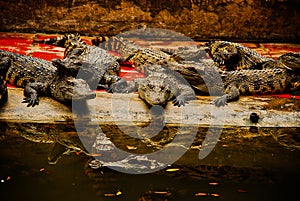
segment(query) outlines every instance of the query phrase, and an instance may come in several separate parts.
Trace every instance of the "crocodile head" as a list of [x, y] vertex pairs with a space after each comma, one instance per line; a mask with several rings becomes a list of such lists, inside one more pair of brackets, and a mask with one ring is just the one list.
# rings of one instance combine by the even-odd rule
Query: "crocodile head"
[[173, 96], [173, 94], [171, 92], [172, 83], [167, 83], [168, 81], [164, 79], [146, 79], [144, 83], [140, 85], [139, 86], [138, 91], [141, 98], [145, 100], [148, 104], [153, 105], [165, 105]]
[[236, 60], [239, 55], [238, 49], [238, 45], [235, 43], [233, 43], [225, 41], [214, 41], [206, 44], [206, 49], [205, 49], [211, 58], [220, 65], [223, 65], [227, 63], [232, 60]]
[[82, 79], [77, 79], [71, 76], [67, 77], [58, 77], [50, 86], [51, 95], [56, 99], [62, 102], [69, 102], [69, 103], [73, 100], [83, 100], [92, 99], [96, 97], [96, 94], [92, 91], [87, 83], [87, 82]]

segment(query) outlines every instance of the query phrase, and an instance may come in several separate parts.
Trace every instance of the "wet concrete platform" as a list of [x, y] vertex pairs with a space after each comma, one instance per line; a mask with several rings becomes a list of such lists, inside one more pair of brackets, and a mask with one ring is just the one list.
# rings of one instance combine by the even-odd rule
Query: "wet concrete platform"
[[[191, 101], [186, 106], [182, 107], [173, 106], [170, 101], [165, 107], [164, 122], [167, 124], [204, 125], [233, 126], [284, 127], [300, 127], [300, 103], [299, 99], [286, 95], [282, 98], [279, 94], [278, 97], [270, 96], [257, 96], [241, 97], [239, 101], [230, 103], [222, 107], [217, 107], [210, 103], [215, 97], [202, 97], [198, 96], [197, 100]], [[101, 124], [113, 123], [124, 124], [132, 123], [141, 124], [151, 122], [151, 116], [149, 112], [149, 107], [139, 98], [137, 94], [112, 94], [104, 92], [96, 92], [96, 99], [88, 100], [85, 108], [83, 112], [88, 112], [89, 117], [95, 119]], [[35, 122], [45, 123], [64, 122], [72, 122], [74, 117], [76, 118], [76, 111], [69, 106], [64, 105], [48, 97], [41, 97], [39, 106], [32, 107], [27, 107], [25, 103], [21, 103], [23, 98], [23, 89], [15, 88], [9, 88], [9, 94], [8, 101], [0, 110], [0, 117], [2, 121]], [[251, 122], [250, 117], [251, 113], [255, 113], [259, 117], [258, 122]]]

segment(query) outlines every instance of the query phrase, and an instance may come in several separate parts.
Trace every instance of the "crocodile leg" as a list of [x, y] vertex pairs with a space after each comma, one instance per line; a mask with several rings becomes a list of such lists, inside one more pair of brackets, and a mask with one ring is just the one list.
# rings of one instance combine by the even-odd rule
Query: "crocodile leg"
[[28, 103], [27, 106], [28, 107], [32, 106], [33, 107], [39, 104], [39, 97], [38, 99], [39, 94], [46, 94], [48, 87], [48, 86], [43, 83], [39, 82], [35, 82], [37, 83], [31, 83], [27, 85], [24, 89], [24, 94], [25, 98], [23, 99], [22, 103]]
[[227, 102], [230, 102], [238, 99], [240, 94], [239, 90], [235, 83], [231, 83], [226, 89], [225, 91], [225, 95], [224, 95], [217, 99], [213, 101], [214, 104], [219, 107], [222, 106], [226, 105]]
[[116, 93], [127, 93], [136, 92], [138, 89], [140, 84], [145, 81], [145, 78], [137, 78], [133, 80], [128, 83], [127, 87], [122, 89], [123, 90], [121, 90]]
[[127, 86], [127, 84], [126, 80], [120, 77], [115, 75], [111, 75], [107, 73], [105, 73], [100, 81], [98, 86], [104, 86], [108, 85], [107, 89], [105, 90], [108, 92], [116, 92], [123, 91]]
[[[184, 84], [180, 84], [179, 87], [179, 94], [177, 95], [175, 95], [175, 99], [173, 101], [174, 106], [179, 106], [177, 107], [184, 106], [185, 106], [186, 102], [187, 104], [189, 100], [195, 100], [196, 98], [194, 90], [189, 86]], [[173, 93], [172, 90], [171, 92]]]

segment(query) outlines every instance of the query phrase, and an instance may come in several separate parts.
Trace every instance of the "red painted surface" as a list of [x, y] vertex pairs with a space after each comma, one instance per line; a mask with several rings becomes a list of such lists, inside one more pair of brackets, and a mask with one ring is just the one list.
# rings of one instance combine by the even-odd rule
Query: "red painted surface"
[[[54, 58], [63, 58], [64, 48], [56, 47], [50, 45], [42, 44], [37, 44], [33, 43], [34, 39], [42, 40], [57, 37], [57, 35], [37, 34], [7, 33], [0, 33], [0, 49], [13, 52], [31, 56], [36, 57], [50, 61]], [[241, 43], [244, 45], [255, 50], [264, 55], [268, 57], [276, 58], [279, 56], [288, 52], [300, 52], [300, 44], [284, 44], [270, 43], [266, 44], [248, 43]], [[130, 63], [125, 63], [121, 65], [121, 71], [120, 76], [129, 81], [136, 78], [145, 76], [143, 74], [136, 71], [131, 67]], [[300, 98], [300, 96], [292, 96], [288, 94], [277, 94], [270, 96], [275, 96], [281, 98]], [[172, 46], [173, 42], [168, 41], [168, 42], [157, 42], [154, 44], [161, 46]], [[88, 44], [92, 44], [89, 39], [83, 37], [82, 40]], [[107, 52], [113, 55], [118, 56], [118, 54], [114, 52]], [[8, 85], [10, 87], [14, 86]]]

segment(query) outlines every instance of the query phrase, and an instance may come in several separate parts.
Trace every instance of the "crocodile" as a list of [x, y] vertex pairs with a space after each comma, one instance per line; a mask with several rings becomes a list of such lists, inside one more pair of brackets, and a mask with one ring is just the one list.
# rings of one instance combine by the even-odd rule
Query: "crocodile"
[[223, 81], [225, 88], [224, 95], [214, 101], [215, 106], [222, 106], [229, 102], [233, 101], [238, 99], [240, 95], [268, 94], [273, 94], [286, 92], [291, 93], [299, 93], [300, 91], [299, 80], [300, 82], [300, 74], [295, 72], [279, 68], [269, 68], [271, 69], [253, 70], [244, 70], [223, 72]]
[[[299, 86], [299, 79], [296, 72], [283, 63], [289, 59], [297, 63], [292, 59], [297, 57], [297, 55], [283, 55], [276, 61], [273, 59], [264, 57], [257, 52], [239, 44], [225, 41], [215, 41], [206, 44], [206, 50], [213, 60], [200, 60], [196, 62], [193, 61], [194, 56], [190, 57], [188, 55], [196, 55], [203, 51], [202, 47], [184, 48], [179, 49], [179, 52], [189, 52], [179, 60], [175, 57], [173, 52], [165, 52], [151, 48], [141, 48], [133, 43], [127, 43], [121, 38], [114, 37], [112, 41], [118, 41], [123, 43], [120, 53], [125, 53], [122, 59], [133, 63], [136, 69], [147, 74], [147, 64], [161, 64], [166, 63], [166, 67], [181, 74], [191, 85], [199, 94], [224, 95], [213, 103], [220, 106], [237, 99], [240, 94], [245, 95], [272, 93], [276, 93], [285, 91], [294, 92], [298, 90]], [[155, 71], [159, 71], [161, 65], [156, 65]], [[112, 47], [121, 47], [114, 45], [109, 45]], [[146, 79], [157, 80], [151, 77]], [[133, 89], [138, 85], [133, 84]], [[185, 58], [192, 61], [187, 62]], [[267, 72], [271, 75], [266, 76]]]
[[102, 48], [110, 51], [114, 51], [122, 55], [116, 60], [120, 63], [131, 63], [133, 68], [138, 71], [142, 73], [147, 73], [145, 66], [152, 64], [153, 65], [157, 65], [162, 64], [166, 62], [177, 62], [183, 59], [175, 54], [170, 54], [172, 53], [162, 51], [162, 50], [150, 47], [141, 47], [133, 42], [118, 36], [108, 38], [106, 37], [101, 37], [101, 39], [97, 38], [93, 40], [93, 44], [97, 45]]
[[6, 51], [0, 49], [0, 68], [7, 68], [5, 79], [8, 83], [17, 87], [24, 88], [24, 98], [23, 102], [32, 107], [39, 104], [39, 96], [49, 96], [61, 102], [69, 104], [74, 100], [82, 100], [95, 98], [95, 94], [84, 80], [80, 79], [76, 79], [73, 77], [62, 74], [59, 69], [58, 69], [49, 62], [42, 59]]
[[268, 62], [275, 61], [271, 58], [268, 58], [251, 49], [240, 44], [226, 41], [212, 41], [205, 44], [205, 48], [210, 57], [224, 70], [230, 71], [235, 70], [258, 69], [263, 69], [263, 65]]
[[179, 107], [185, 105], [190, 100], [196, 99], [195, 92], [185, 80], [180, 75], [173, 71], [161, 65], [149, 65], [145, 66], [146, 72], [146, 78], [137, 78], [131, 81], [126, 88], [122, 91], [117, 92], [124, 93], [128, 93], [133, 92], [137, 90], [140, 98], [144, 100], [148, 104], [152, 106], [157, 105], [165, 106], [168, 101], [172, 100], [174, 105]]
[[84, 42], [78, 34], [68, 34], [55, 38], [48, 39], [39, 41], [35, 39], [35, 42], [49, 44], [65, 48], [64, 55], [63, 59], [56, 58], [52, 60], [53, 65], [64, 71], [65, 74], [86, 80], [92, 89], [95, 89], [99, 86], [104, 86], [109, 91], [113, 91], [115, 85], [118, 81], [118, 86], [126, 86], [126, 81], [122, 78], [119, 77], [120, 69], [120, 65], [113, 56], [107, 53], [107, 51], [99, 47], [89, 45]]
[[[248, 82], [248, 90], [241, 90], [240, 94], [275, 93], [282, 91], [289, 91], [294, 93], [298, 89], [299, 81], [297, 76], [299, 65], [299, 54], [295, 53], [289, 53], [281, 56], [276, 60], [265, 57], [253, 50], [236, 43], [224, 41], [216, 41], [207, 43], [205, 48], [199, 46], [185, 47], [180, 47], [177, 52], [167, 51], [163, 49], [159, 50], [151, 48], [140, 48], [131, 41], [128, 46], [125, 40], [116, 38], [111, 38], [112, 42], [120, 40], [123, 44], [120, 53], [125, 53], [128, 55], [123, 56], [123, 60], [130, 61], [134, 64], [136, 69], [147, 74], [148, 64], [161, 64], [155, 67], [163, 65], [173, 71], [180, 73], [196, 91], [199, 94], [219, 95], [223, 93], [227, 93], [230, 81], [234, 82], [238, 79], [245, 89]], [[259, 88], [251, 86], [257, 85], [257, 75], [262, 78], [266, 78], [265, 72], [276, 75], [266, 79], [269, 85], [263, 83], [259, 83]], [[199, 59], [195, 55], [205, 58], [204, 51], [205, 49], [213, 59]], [[237, 76], [238, 73], [250, 78], [243, 80]], [[285, 82], [282, 87], [275, 83]], [[251, 71], [235, 72], [241, 70], [249, 70]], [[111, 45], [111, 47], [116, 47], [116, 45]], [[229, 102], [232, 99], [228, 97]], [[280, 70], [282, 73], [277, 74]], [[221, 76], [221, 80], [218, 78]], [[224, 92], [224, 86], [226, 90]], [[286, 78], [287, 82], [285, 83]]]
[[[217, 96], [222, 96], [213, 102], [216, 106], [221, 106], [227, 103], [238, 99], [240, 94], [241, 95], [270, 94], [283, 93], [300, 94], [300, 68], [289, 69], [290, 66], [282, 68], [282, 61], [278, 60], [274, 62], [270, 62], [274, 65], [263, 69], [250, 69], [244, 70], [224, 71], [217, 66], [214, 61], [208, 59], [197, 62], [187, 62], [179, 64], [177, 63], [168, 63], [168, 67], [179, 73], [188, 81], [198, 94]], [[184, 69], [181, 65], [185, 65]]]

